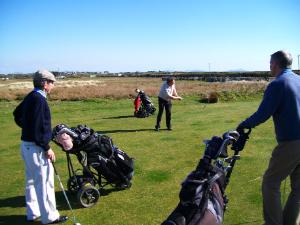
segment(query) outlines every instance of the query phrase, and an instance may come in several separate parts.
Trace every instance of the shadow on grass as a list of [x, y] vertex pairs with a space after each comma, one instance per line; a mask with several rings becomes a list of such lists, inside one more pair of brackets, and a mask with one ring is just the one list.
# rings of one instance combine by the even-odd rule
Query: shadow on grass
[[4, 199], [0, 199], [0, 208], [3, 207], [17, 208], [21, 207], [25, 207], [25, 197], [24, 195], [22, 196], [17, 196], [11, 197]]
[[[19, 208], [26, 207], [25, 202], [25, 196], [14, 196], [16, 197], [11, 197], [4, 199], [0, 199], [0, 207]], [[56, 191], [55, 195], [56, 197], [57, 208], [65, 210], [69, 208], [68, 207], [64, 196], [62, 191]], [[72, 208], [74, 204], [75, 208], [82, 208], [79, 206], [77, 207], [77, 199], [76, 195], [69, 194], [67, 191], [67, 196], [72, 206]], [[0, 225], [2, 220], [0, 218]], [[24, 217], [23, 219], [25, 220], [25, 216], [22, 217]], [[9, 223], [3, 223], [6, 224], [11, 224]], [[10, 223], [13, 224], [15, 223]]]
[[[141, 129], [125, 130], [112, 130], [100, 131], [96, 131], [101, 134], [114, 133], [125, 133], [136, 132], [151, 131], [155, 131], [154, 127], [153, 129]], [[163, 130], [165, 129], [160, 129]], [[167, 130], [166, 128], [165, 130]]]
[[106, 196], [113, 192], [117, 192], [126, 190], [128, 189], [113, 188], [115, 187], [107, 189], [102, 188], [104, 189], [100, 189], [100, 199], [101, 197], [102, 196]]
[[129, 115], [125, 116], [121, 116], [111, 117], [106, 117], [102, 119], [117, 119], [130, 118], [134, 117], [134, 115]]
[[260, 224], [264, 222], [263, 220], [255, 220], [251, 221], [248, 221], [239, 223], [235, 223], [231, 225], [236, 225], [251, 224], [259, 224], [260, 222]]
[[0, 216], [0, 224], [3, 225], [12, 225], [16, 224], [21, 225], [26, 225], [30, 224], [34, 225], [41, 224], [40, 221], [38, 221], [30, 222], [30, 223], [26, 221], [26, 219], [25, 215], [8, 215], [4, 216]]
[[[69, 207], [62, 191], [58, 191], [60, 192], [56, 192], [56, 197], [57, 209], [60, 210], [69, 210]], [[67, 196], [73, 210], [74, 209], [79, 209], [84, 208], [79, 202], [79, 201], [77, 198], [77, 194], [71, 194], [67, 192]], [[126, 190], [128, 189], [123, 189], [112, 187], [108, 189], [100, 189], [100, 198], [98, 201], [103, 197], [108, 195], [113, 192], [117, 192]], [[1, 225], [1, 222], [0, 224]]]
[[[68, 210], [69, 208], [68, 204], [67, 204], [66, 200], [62, 191], [56, 191], [56, 199], [57, 209], [60, 210]], [[66, 194], [71, 205], [72, 209], [78, 209], [83, 208], [80, 204], [77, 198], [77, 195], [75, 194], [71, 194], [67, 192], [66, 193]]]

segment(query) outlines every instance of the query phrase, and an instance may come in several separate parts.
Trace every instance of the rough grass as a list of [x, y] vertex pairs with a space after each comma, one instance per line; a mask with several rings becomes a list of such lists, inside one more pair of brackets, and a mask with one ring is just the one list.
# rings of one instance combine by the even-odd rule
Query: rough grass
[[[159, 90], [162, 80], [158, 78], [97, 78], [93, 79], [80, 79], [60, 80], [55, 83], [56, 88], [53, 91], [49, 97], [53, 100], [83, 100], [97, 98], [105, 98], [116, 99], [131, 98], [137, 94], [133, 91], [137, 88], [144, 90], [149, 96], [156, 96]], [[263, 81], [255, 82], [244, 81], [238, 82], [220, 82], [210, 83], [199, 81], [186, 81], [178, 80], [176, 83], [177, 89], [179, 94], [185, 96], [197, 96], [201, 99], [204, 98], [211, 93], [216, 93], [221, 101], [234, 100], [243, 98], [256, 97], [264, 90], [267, 83]], [[0, 81], [0, 100], [14, 100], [21, 99], [33, 88], [31, 80], [17, 81]]]
[[[239, 122], [255, 110], [260, 101], [219, 102], [215, 104], [200, 104], [197, 97], [186, 97], [182, 102], [174, 102], [173, 109], [173, 125], [174, 129], [171, 133], [165, 130], [156, 133], [153, 129], [155, 124], [155, 116], [144, 119], [133, 118], [133, 100], [125, 99], [118, 100], [98, 99], [83, 101], [50, 101], [50, 106], [52, 111], [53, 125], [63, 122], [72, 126], [83, 123], [107, 135], [111, 136], [117, 145], [135, 159], [135, 173], [132, 188], [128, 190], [116, 192], [107, 190], [95, 207], [87, 209], [81, 208], [76, 203], [76, 198], [70, 197], [73, 207], [80, 223], [84, 225], [158, 225], [164, 220], [178, 203], [178, 194], [181, 182], [190, 171], [194, 169], [203, 152], [204, 147], [203, 140], [235, 128]], [[226, 191], [229, 199], [229, 206], [225, 214], [225, 225], [244, 224], [262, 224], [262, 203], [260, 191], [261, 177], [267, 165], [272, 149], [275, 145], [272, 122], [268, 122], [253, 130], [251, 137], [244, 151], [241, 152], [241, 160], [237, 162], [229, 185]], [[0, 102], [0, 118], [1, 130], [0, 155], [1, 161], [0, 168], [0, 197], [1, 207], [0, 218], [1, 224], [25, 224], [24, 185], [24, 166], [19, 152], [20, 130], [13, 122], [12, 112], [18, 102], [12, 101], [10, 102]], [[59, 148], [52, 144], [57, 156], [57, 168], [65, 187], [68, 179], [65, 155]], [[62, 194], [56, 182], [57, 205], [61, 213], [71, 216]], [[153, 99], [156, 105], [157, 101]]]

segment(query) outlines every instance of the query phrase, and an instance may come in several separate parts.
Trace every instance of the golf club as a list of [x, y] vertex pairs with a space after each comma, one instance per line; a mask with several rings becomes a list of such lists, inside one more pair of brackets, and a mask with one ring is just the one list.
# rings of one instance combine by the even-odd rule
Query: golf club
[[73, 219], [71, 219], [74, 223], [74, 225], [80, 225], [82, 224], [78, 223], [73, 210], [71, 206], [65, 191], [60, 178], [57, 172], [56, 168], [54, 164], [54, 162], [52, 162], [52, 163], [54, 170], [55, 173], [59, 183], [60, 188], [63, 193], [68, 205], [70, 210], [71, 210]]

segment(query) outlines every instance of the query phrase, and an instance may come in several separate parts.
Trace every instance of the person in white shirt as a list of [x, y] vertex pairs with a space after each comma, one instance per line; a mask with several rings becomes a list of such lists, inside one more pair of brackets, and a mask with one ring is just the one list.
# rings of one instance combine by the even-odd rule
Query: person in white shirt
[[172, 130], [171, 121], [171, 116], [172, 100], [182, 100], [182, 97], [178, 96], [175, 86], [175, 79], [170, 77], [165, 80], [162, 85], [158, 96], [159, 110], [157, 117], [157, 120], [155, 128], [156, 131], [159, 131], [161, 119], [161, 118], [165, 107], [166, 113], [166, 125], [168, 130]]

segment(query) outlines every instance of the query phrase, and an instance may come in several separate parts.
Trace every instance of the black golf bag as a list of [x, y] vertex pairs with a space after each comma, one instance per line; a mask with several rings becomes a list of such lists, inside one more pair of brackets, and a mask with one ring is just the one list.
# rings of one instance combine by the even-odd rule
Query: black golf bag
[[[100, 197], [100, 193], [96, 187], [98, 185], [101, 190], [103, 188], [109, 184], [114, 187], [121, 189], [126, 189], [131, 187], [131, 182], [134, 172], [134, 160], [123, 151], [114, 145], [112, 139], [108, 136], [99, 134], [92, 129], [84, 125], [79, 125], [75, 128], [70, 128], [62, 124], [58, 124], [53, 130], [53, 141], [60, 146], [67, 154], [69, 176], [68, 185], [68, 190], [72, 193], [77, 193], [81, 205], [85, 207], [90, 207], [94, 205]], [[58, 136], [64, 133], [68, 135], [72, 138], [73, 147], [69, 150], [64, 150], [63, 146], [58, 141]], [[82, 167], [82, 173], [78, 174], [74, 169], [71, 160], [70, 154], [76, 155], [78, 160]]]
[[[225, 211], [228, 200], [225, 194], [225, 189], [229, 182], [230, 176], [236, 161], [241, 157], [238, 154], [243, 148], [250, 132], [250, 129], [248, 133], [234, 131], [230, 131], [224, 134], [222, 138], [214, 136], [211, 140], [205, 141], [206, 145], [204, 156], [199, 162], [195, 170], [190, 173], [182, 183], [179, 196], [180, 202], [174, 210], [162, 224], [163, 225], [221, 225], [223, 221]], [[235, 151], [232, 157], [228, 157], [227, 148], [228, 145], [232, 145], [232, 149]], [[222, 160], [217, 158], [226, 158]]]
[[149, 116], [155, 113], [156, 109], [149, 96], [146, 95], [144, 91], [138, 91], [138, 94], [134, 101], [135, 109], [134, 116], [140, 118], [148, 117]]

